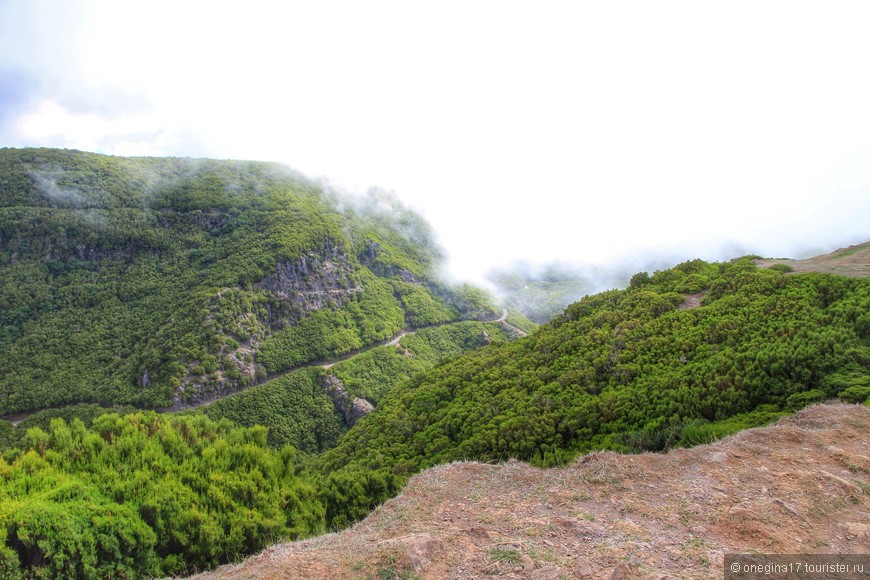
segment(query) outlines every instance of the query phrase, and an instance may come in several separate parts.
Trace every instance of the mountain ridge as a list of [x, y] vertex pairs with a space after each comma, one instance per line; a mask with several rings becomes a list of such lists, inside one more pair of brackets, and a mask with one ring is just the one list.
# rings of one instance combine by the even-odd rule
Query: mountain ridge
[[166, 158], [123, 158], [48, 149], [1, 149], [0, 156], [0, 305], [1, 415], [78, 403], [127, 404], [147, 408], [167, 408], [223, 395], [266, 380], [267, 375], [394, 337], [404, 327], [486, 317], [497, 312], [484, 293], [470, 287], [447, 287], [434, 274], [442, 255], [427, 224], [388, 194], [375, 191], [357, 200], [344, 199], [278, 164]]

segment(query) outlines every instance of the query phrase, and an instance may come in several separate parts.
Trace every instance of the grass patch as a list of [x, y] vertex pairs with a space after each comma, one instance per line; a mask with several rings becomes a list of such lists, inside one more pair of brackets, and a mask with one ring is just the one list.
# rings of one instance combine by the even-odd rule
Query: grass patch
[[405, 558], [400, 555], [393, 552], [382, 552], [375, 564], [375, 568], [372, 577], [378, 580], [417, 580], [421, 577], [414, 572], [410, 562]]
[[486, 553], [493, 562], [497, 562], [511, 564], [518, 564], [520, 561], [520, 554], [518, 550], [507, 548], [493, 548]]

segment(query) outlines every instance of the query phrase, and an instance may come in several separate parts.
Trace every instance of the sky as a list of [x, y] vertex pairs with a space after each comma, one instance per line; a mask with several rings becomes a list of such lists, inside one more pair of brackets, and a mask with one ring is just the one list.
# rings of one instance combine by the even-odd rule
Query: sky
[[668, 259], [725, 259], [749, 253], [772, 257], [803, 257], [870, 240], [870, 0], [582, 1], [345, 2], [0, 0], [0, 147], [63, 147], [116, 155], [161, 155], [278, 161], [350, 193], [376, 187], [392, 192], [429, 219], [448, 255], [452, 275], [479, 282], [487, 270], [519, 260], [532, 263], [558, 261], [588, 265]]

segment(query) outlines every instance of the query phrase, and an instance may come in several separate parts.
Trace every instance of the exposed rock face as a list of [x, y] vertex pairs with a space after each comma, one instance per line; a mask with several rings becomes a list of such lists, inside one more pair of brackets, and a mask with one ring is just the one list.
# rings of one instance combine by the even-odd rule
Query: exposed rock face
[[[254, 362], [260, 344], [272, 331], [297, 323], [309, 314], [322, 308], [339, 308], [361, 288], [348, 255], [328, 239], [320, 250], [303, 255], [298, 260], [279, 263], [275, 272], [253, 286], [272, 294], [268, 303], [245, 312], [250, 306], [242, 308], [238, 302], [230, 305], [230, 310], [244, 310], [232, 321], [222, 320], [215, 332], [228, 338], [219, 351], [209, 353], [217, 358], [219, 369], [202, 372], [202, 360], [190, 361], [175, 395], [172, 408], [178, 409], [220, 397], [257, 383], [265, 377], [265, 371]], [[371, 405], [362, 400], [356, 401], [350, 397], [340, 409], [350, 425], [371, 410]], [[213, 323], [225, 300], [235, 300], [232, 288], [216, 294], [209, 302], [211, 312], [205, 324]], [[204, 220], [211, 214], [202, 214]]]
[[357, 421], [369, 413], [374, 409], [373, 405], [367, 400], [359, 398], [353, 398], [350, 417], [348, 422], [349, 426], [353, 426]]
[[335, 248], [328, 242], [320, 252], [306, 254], [293, 262], [283, 262], [278, 265], [275, 273], [255, 284], [254, 288], [270, 290], [280, 301], [289, 302], [294, 311], [311, 312], [327, 306], [340, 307], [352, 295], [361, 290], [346, 253]]
[[337, 411], [344, 415], [347, 424], [350, 428], [360, 419], [373, 410], [373, 405], [367, 400], [354, 397], [347, 392], [341, 380], [337, 377], [333, 375], [329, 375], [324, 378], [322, 385], [325, 391], [333, 400], [334, 406]]

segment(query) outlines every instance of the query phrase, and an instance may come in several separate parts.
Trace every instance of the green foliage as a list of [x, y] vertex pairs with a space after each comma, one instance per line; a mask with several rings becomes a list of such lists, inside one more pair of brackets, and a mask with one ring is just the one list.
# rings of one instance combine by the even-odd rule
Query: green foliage
[[268, 444], [277, 448], [289, 444], [305, 454], [314, 454], [335, 446], [339, 438], [347, 429], [346, 419], [334, 409], [334, 403], [323, 388], [324, 377], [329, 374], [339, 377], [350, 395], [365, 399], [376, 405], [387, 393], [410, 377], [462, 352], [485, 344], [484, 329], [495, 339], [505, 340], [496, 327], [478, 322], [464, 321], [433, 328], [422, 329], [414, 335], [404, 337], [400, 343], [401, 351], [395, 346], [380, 346], [359, 354], [348, 360], [336, 364], [327, 371], [314, 368], [302, 369], [214, 402], [193, 412], [207, 415], [215, 420], [228, 419], [241, 426], [262, 425], [268, 427]]
[[388, 284], [371, 276], [369, 285], [339, 310], [321, 309], [306, 317], [297, 325], [285, 327], [263, 341], [257, 360], [272, 374], [314, 360], [323, 360], [356, 350], [367, 344], [391, 337], [399, 332], [404, 325], [405, 313], [396, 301]]
[[719, 439], [746, 429], [764, 426], [774, 422], [780, 418], [787, 415], [787, 413], [778, 411], [775, 405], [761, 405], [750, 413], [739, 414], [721, 421], [706, 423], [701, 420], [690, 421], [682, 428], [679, 438], [675, 446], [691, 446], [710, 443]]
[[469, 284], [463, 284], [453, 287], [438, 287], [436, 294], [443, 296], [448, 304], [459, 311], [464, 319], [483, 320], [491, 320], [501, 315], [501, 310], [495, 307], [493, 296], [481, 289]]
[[[311, 360], [342, 354], [394, 335], [405, 326], [405, 303], [412, 305], [408, 320], [420, 325], [455, 319], [460, 313], [433, 293], [432, 272], [441, 256], [424, 221], [388, 195], [375, 192], [358, 205], [337, 199], [303, 177], [272, 163], [144, 158], [129, 159], [50, 149], [1, 149], [0, 154], [0, 414], [86, 403], [107, 406], [163, 407], [239, 389], [262, 379], [265, 370], [276, 372]], [[397, 298], [392, 283], [408, 279], [413, 287]]]
[[838, 397], [843, 400], [850, 403], [862, 403], [870, 400], [870, 375], [865, 375], [862, 377], [853, 379], [848, 387], [838, 393]]
[[[543, 466], [559, 465], [590, 449], [655, 450], [710, 441], [741, 429], [766, 423], [803, 405], [834, 396], [859, 403], [870, 398], [870, 281], [757, 269], [749, 256], [721, 265], [692, 260], [667, 270], [633, 276], [628, 289], [586, 296], [520, 342], [508, 343], [503, 326], [457, 319], [489, 319], [498, 314], [487, 295], [471, 287], [445, 288], [431, 280], [439, 256], [427, 224], [388, 195], [375, 191], [359, 202], [346, 202], [276, 165], [256, 163], [114, 158], [69, 151], [3, 149], [0, 157], [0, 414], [37, 410], [16, 429], [0, 420], [0, 441], [7, 450], [0, 462], [0, 573], [6, 577], [131, 577], [181, 574], [235, 560], [281, 538], [297, 538], [350, 524], [393, 495], [410, 475], [430, 465], [458, 459], [499, 460], [515, 457]], [[323, 387], [330, 373], [341, 379], [350, 395], [369, 399], [377, 408], [350, 429]], [[160, 406], [215, 397], [250, 386], [247, 390], [179, 416], [102, 414], [104, 405]], [[573, 281], [555, 274], [533, 289], [566, 297]], [[298, 366], [359, 351], [358, 355], [327, 370]], [[410, 325], [420, 328], [394, 345], [375, 347]], [[688, 294], [705, 293], [700, 308], [681, 308]], [[514, 313], [510, 323], [531, 331], [534, 325]]]
[[511, 548], [500, 548], [499, 547], [488, 549], [487, 554], [492, 561], [497, 562], [503, 562], [507, 564], [519, 564], [521, 557], [519, 551]]
[[346, 229], [349, 238], [354, 245], [361, 262], [379, 276], [388, 277], [397, 276], [410, 279], [429, 278], [431, 269], [442, 259], [442, 254], [434, 240], [434, 235], [429, 225], [421, 216], [406, 208], [394, 194], [373, 188], [362, 198], [350, 200], [333, 200], [334, 204], [343, 208], [343, 214], [348, 217]]
[[5, 571], [32, 577], [133, 577], [180, 574], [233, 561], [281, 538], [297, 539], [323, 530], [324, 511], [312, 488], [294, 475], [292, 447], [280, 452], [267, 448], [265, 428], [235, 428], [227, 420], [216, 423], [205, 417], [167, 417], [152, 412], [126, 416], [108, 414], [95, 419], [90, 430], [77, 418], [70, 424], [55, 418], [47, 432], [35, 427], [28, 432], [26, 449], [9, 454], [10, 463], [0, 459], [0, 529], [7, 547], [0, 556]]
[[336, 364], [329, 371], [341, 379], [347, 391], [353, 396], [365, 399], [377, 405], [386, 393], [415, 374], [431, 368], [436, 364], [487, 343], [484, 332], [498, 340], [504, 340], [503, 333], [492, 325], [470, 321], [463, 321], [430, 328], [424, 328], [399, 340], [399, 350], [394, 346], [378, 347], [349, 360]]
[[376, 405], [387, 392], [415, 374], [432, 367], [426, 360], [415, 356], [407, 356], [399, 353], [395, 346], [381, 346], [332, 367], [329, 371], [341, 380], [346, 390], [353, 396], [367, 400]]
[[331, 473], [324, 478], [315, 476], [314, 480], [318, 491], [318, 497], [326, 509], [326, 517], [333, 529], [341, 529], [369, 514], [375, 507], [395, 495], [399, 491], [402, 480], [385, 468], [350, 469]]
[[[796, 406], [837, 394], [870, 376], [870, 333], [864, 319], [870, 307], [870, 281], [817, 274], [789, 275], [757, 268], [749, 259], [722, 264], [693, 261], [653, 274], [649, 282], [623, 291], [611, 291], [584, 298], [526, 339], [475, 349], [415, 377], [383, 396], [377, 408], [344, 437], [336, 448], [311, 461], [309, 469], [330, 473], [374, 467], [372, 461], [402, 478], [428, 466], [457, 459], [500, 460], [514, 457], [541, 465], [555, 465], [589, 449], [654, 450], [706, 441], [749, 426], [764, 424]], [[680, 309], [684, 291], [706, 289], [707, 295], [699, 308]], [[865, 391], [858, 389], [846, 394], [862, 400]]]
[[227, 419], [238, 425], [250, 427], [258, 425], [268, 427], [267, 443], [271, 446], [278, 449], [290, 444], [303, 453], [315, 453], [334, 447], [340, 437], [347, 429], [344, 419], [335, 412], [332, 399], [322, 390], [319, 369], [303, 369], [216, 401], [193, 412], [193, 414], [204, 414], [215, 420]]
[[770, 265], [770, 269], [780, 272], [785, 273], [789, 273], [794, 271], [794, 269], [791, 265], [782, 263], [778, 263], [771, 266]]
[[28, 430], [37, 427], [45, 431], [50, 430], [52, 420], [60, 418], [70, 425], [76, 419], [81, 420], [86, 427], [90, 426], [96, 418], [106, 413], [113, 412], [123, 415], [137, 411], [134, 407], [128, 406], [109, 409], [93, 404], [78, 404], [64, 407], [42, 410], [29, 415], [21, 420], [14, 432], [13, 440], [17, 443], [21, 441]]
[[648, 284], [652, 281], [652, 280], [648, 272], [640, 272], [631, 277], [629, 285], [632, 288], [639, 288]]
[[527, 272], [528, 268], [517, 267], [511, 270], [492, 272], [488, 277], [495, 286], [498, 294], [510, 310], [520, 312], [529, 319], [539, 324], [543, 324], [559, 313], [567, 306], [591, 291], [592, 283], [576, 272], [553, 266], [535, 274]]
[[504, 334], [498, 325], [469, 321], [465, 321], [433, 328], [425, 328], [412, 335], [402, 338], [399, 343], [401, 347], [409, 351], [415, 359], [424, 361], [431, 366], [454, 357], [466, 351], [483, 346], [491, 340], [504, 341]]
[[786, 399], [785, 408], [791, 411], [796, 411], [808, 405], [824, 401], [827, 397], [826, 393], [820, 389], [810, 389], [812, 390], [798, 392], [791, 395]]
[[14, 426], [11, 422], [4, 420], [0, 420], [0, 449], [5, 449], [12, 446], [16, 440], [16, 434]]
[[607, 446], [633, 453], [652, 451], [657, 452], [663, 451], [676, 447], [688, 447], [712, 442], [745, 429], [767, 425], [788, 414], [777, 410], [776, 405], [761, 405], [752, 412], [739, 414], [720, 421], [710, 422], [704, 419], [679, 419], [673, 418], [665, 424], [655, 427], [622, 433], [615, 437], [602, 439], [607, 442]]
[[532, 332], [540, 326], [519, 312], [511, 310], [506, 320], [507, 323], [519, 329], [528, 334]]
[[457, 310], [446, 306], [437, 300], [426, 287], [416, 284], [408, 283], [397, 279], [392, 281], [396, 294], [401, 300], [406, 313], [406, 319], [408, 324], [414, 327], [420, 327], [433, 325], [457, 319], [459, 315]]

